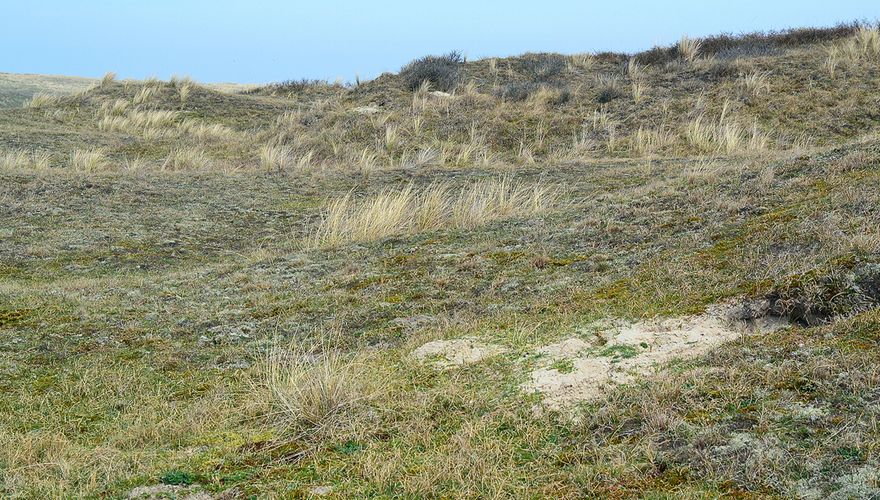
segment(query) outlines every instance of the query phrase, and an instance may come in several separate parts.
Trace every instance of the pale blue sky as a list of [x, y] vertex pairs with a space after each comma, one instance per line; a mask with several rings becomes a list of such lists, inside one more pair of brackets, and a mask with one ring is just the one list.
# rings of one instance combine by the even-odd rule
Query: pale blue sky
[[0, 72], [40, 73], [97, 76], [111, 70], [123, 77], [186, 75], [205, 82], [267, 82], [301, 77], [352, 80], [356, 74], [368, 79], [386, 71], [396, 71], [407, 61], [425, 54], [460, 50], [471, 58], [512, 55], [530, 51], [575, 52], [609, 50], [630, 52], [673, 42], [682, 34], [699, 35], [834, 24], [839, 21], [880, 19], [880, 0], [759, 0], [717, 1], [704, 0], [504, 1], [446, 0], [437, 2], [405, 1], [317, 1], [311, 2], [268, 0], [4, 0], [0, 20]]

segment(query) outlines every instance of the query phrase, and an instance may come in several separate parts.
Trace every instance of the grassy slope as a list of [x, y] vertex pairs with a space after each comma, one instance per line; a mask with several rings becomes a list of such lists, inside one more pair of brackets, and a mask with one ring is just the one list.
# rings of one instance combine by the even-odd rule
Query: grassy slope
[[86, 89], [95, 84], [97, 80], [86, 78], [60, 76], [0, 73], [0, 108], [19, 108], [35, 94], [40, 92], [61, 95], [69, 95]]
[[[21, 74], [13, 73], [0, 73], [0, 109], [7, 108], [20, 108], [37, 93], [45, 93], [62, 96], [75, 94], [88, 89], [98, 84], [100, 80], [91, 78], [54, 75]], [[218, 91], [231, 93], [245, 91], [259, 86], [253, 84], [219, 83], [215, 84], [207, 84], [208, 87]]]
[[[517, 390], [528, 374], [522, 355], [606, 317], [636, 318], [690, 314], [727, 297], [756, 296], [877, 262], [880, 245], [880, 139], [866, 134], [876, 125], [865, 104], [876, 98], [876, 64], [852, 67], [838, 80], [820, 74], [822, 48], [806, 45], [754, 62], [775, 72], [769, 94], [736, 102], [739, 116], [754, 116], [780, 136], [810, 133], [822, 147], [792, 150], [784, 143], [768, 151], [696, 159], [683, 145], [661, 158], [558, 159], [552, 166], [380, 169], [367, 176], [341, 172], [278, 174], [259, 172], [68, 172], [63, 165], [72, 149], [102, 145], [113, 163], [134, 155], [158, 162], [180, 144], [202, 147], [216, 160], [244, 166], [256, 162], [255, 143], [277, 133], [270, 123], [304, 97], [234, 96], [198, 89], [183, 103], [169, 85], [149, 104], [156, 109], [176, 109], [189, 118], [224, 124], [240, 134], [215, 142], [175, 136], [156, 139], [94, 129], [94, 113], [104, 99], [133, 98], [139, 87], [114, 84], [52, 110], [0, 111], [5, 147], [26, 145], [48, 152], [59, 167], [49, 172], [0, 171], [0, 385], [0, 461], [4, 493], [23, 496], [123, 495], [134, 486], [193, 480], [214, 492], [235, 488], [240, 494], [303, 494], [316, 485], [333, 485], [340, 496], [679, 496], [829, 494], [860, 495], [877, 480], [877, 311], [868, 311], [827, 326], [794, 328], [728, 345], [704, 359], [681, 363], [650, 380], [617, 389], [601, 402], [583, 406], [579, 419], [531, 412], [536, 399]], [[444, 230], [321, 251], [300, 245], [328, 198], [442, 180], [459, 184], [500, 175], [563, 186], [564, 204], [546, 216], [495, 222], [469, 230]], [[295, 436], [272, 424], [256, 381], [261, 350], [278, 338], [314, 342], [328, 330], [339, 330], [338, 348], [363, 355], [372, 381], [383, 381], [384, 390], [321, 429]], [[487, 101], [486, 93], [426, 116], [425, 135], [465, 137], [485, 105], [499, 108], [488, 143], [502, 154], [516, 120], [581, 121], [595, 109], [591, 88], [570, 103], [549, 109]], [[384, 95], [403, 121], [413, 95], [390, 87], [387, 78], [370, 91], [344, 91], [336, 105], [318, 104], [299, 135], [319, 150], [338, 140], [349, 150], [373, 143], [371, 119], [346, 111]], [[707, 110], [720, 110], [735, 78], [715, 80], [687, 69], [657, 68], [650, 87], [672, 102], [670, 123], [680, 119], [701, 95]], [[474, 335], [511, 348], [503, 357], [441, 373], [411, 361], [407, 353], [429, 339]], [[628, 131], [657, 114], [655, 100], [640, 105], [618, 98], [610, 106]], [[343, 139], [320, 135], [335, 128], [350, 134]], [[557, 134], [559, 148], [570, 132], [563, 127]], [[403, 139], [416, 149], [425, 138]]]

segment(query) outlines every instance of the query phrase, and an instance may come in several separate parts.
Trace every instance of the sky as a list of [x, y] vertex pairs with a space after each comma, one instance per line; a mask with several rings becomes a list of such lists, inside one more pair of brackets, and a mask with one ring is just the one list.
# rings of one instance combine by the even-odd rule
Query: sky
[[387, 1], [177, 0], [4, 0], [0, 22], [0, 72], [55, 74], [98, 77], [111, 70], [123, 78], [190, 76], [198, 81], [255, 83], [305, 78], [351, 81], [372, 78], [386, 71], [398, 71], [403, 64], [420, 56], [458, 50], [472, 59], [543, 51], [567, 53], [610, 51], [633, 52], [676, 41], [682, 35], [697, 36], [805, 26], [825, 26], [844, 21], [880, 19], [880, 0], [699, 0], [505, 1], [446, 0], [431, 2], [392, 0]]

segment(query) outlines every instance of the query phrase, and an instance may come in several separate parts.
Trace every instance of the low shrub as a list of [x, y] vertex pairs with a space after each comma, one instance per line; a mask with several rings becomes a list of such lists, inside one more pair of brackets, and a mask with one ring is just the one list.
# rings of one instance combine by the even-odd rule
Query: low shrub
[[461, 66], [464, 61], [463, 57], [459, 52], [453, 51], [441, 56], [426, 56], [411, 62], [402, 68], [400, 74], [409, 90], [416, 91], [426, 80], [433, 88], [443, 91], [450, 92], [458, 85], [460, 78]]
[[533, 82], [512, 82], [499, 87], [496, 92], [496, 96], [509, 101], [518, 102], [525, 101], [542, 87], [538, 84]]

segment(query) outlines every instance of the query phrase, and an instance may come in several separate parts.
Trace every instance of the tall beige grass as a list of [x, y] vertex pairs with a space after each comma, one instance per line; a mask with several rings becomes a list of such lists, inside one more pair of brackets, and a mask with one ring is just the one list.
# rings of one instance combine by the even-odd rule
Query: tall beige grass
[[110, 164], [104, 152], [98, 149], [94, 150], [82, 150], [76, 149], [71, 155], [69, 166], [75, 170], [81, 172], [91, 173], [108, 169]]
[[753, 71], [739, 77], [738, 83], [743, 90], [749, 95], [757, 97], [770, 91], [770, 72]]
[[854, 34], [850, 43], [854, 47], [853, 51], [863, 57], [872, 57], [880, 55], [880, 28], [874, 27], [862, 26]]
[[647, 84], [644, 82], [639, 80], [635, 80], [631, 82], [632, 95], [634, 101], [637, 105], [643, 101], [647, 87]]
[[627, 62], [625, 67], [625, 71], [626, 75], [633, 80], [639, 80], [645, 76], [645, 68], [634, 58], [630, 58]]
[[352, 151], [352, 156], [350, 162], [355, 168], [358, 171], [363, 174], [369, 174], [379, 169], [379, 162], [378, 154], [369, 148], [365, 148], [358, 154]]
[[332, 202], [326, 210], [320, 223], [310, 238], [311, 246], [333, 246], [352, 241], [362, 242], [379, 240], [392, 236], [446, 228], [471, 228], [496, 219], [542, 213], [557, 205], [558, 193], [556, 189], [538, 184], [527, 185], [515, 183], [507, 178], [484, 181], [456, 189], [447, 184], [439, 183], [420, 188], [409, 185], [396, 190], [388, 190], [366, 199], [360, 200], [350, 193]]
[[184, 83], [178, 86], [178, 95], [181, 102], [184, 103], [188, 100], [193, 88], [193, 85], [189, 83]]
[[286, 169], [291, 161], [292, 153], [291, 148], [286, 146], [277, 146], [268, 144], [261, 147], [259, 151], [259, 158], [261, 168], [268, 171], [282, 171]]
[[143, 104], [148, 102], [157, 94], [160, 89], [160, 87], [152, 85], [146, 85], [141, 88], [135, 95], [133, 99], [133, 104], [138, 105]]
[[699, 55], [702, 44], [698, 39], [689, 38], [688, 36], [682, 36], [677, 45], [679, 54], [682, 60], [689, 62], [694, 62]]
[[662, 128], [654, 129], [640, 126], [633, 138], [633, 150], [641, 156], [652, 156], [672, 143], [672, 136], [668, 131]]
[[601, 73], [594, 76], [595, 85], [600, 92], [605, 91], [610, 92], [614, 92], [618, 91], [620, 84], [620, 79], [617, 74]]
[[175, 171], [206, 170], [211, 166], [211, 161], [203, 150], [192, 148], [179, 148], [172, 151], [166, 158], [161, 168], [164, 171]]
[[318, 432], [332, 432], [349, 427], [349, 419], [372, 400], [382, 395], [386, 389], [385, 377], [369, 366], [370, 359], [362, 354], [356, 355], [343, 353], [333, 342], [333, 335], [321, 337], [316, 345], [308, 347], [299, 342], [284, 346], [274, 343], [258, 368], [260, 378], [252, 395], [259, 406], [266, 408], [271, 419], [284, 432], [301, 436]]
[[41, 171], [48, 170], [50, 166], [50, 156], [46, 153], [34, 151], [14, 150], [0, 152], [0, 170], [21, 171]]
[[39, 109], [56, 105], [60, 102], [60, 97], [42, 92], [38, 92], [32, 96], [29, 100], [25, 102], [24, 107], [30, 109]]
[[585, 71], [591, 71], [595, 65], [595, 58], [592, 54], [586, 53], [581, 54], [575, 54], [570, 56], [568, 66], [571, 70], [579, 69]]
[[725, 109], [717, 122], [710, 121], [703, 115], [699, 115], [685, 125], [683, 134], [687, 142], [695, 149], [702, 152], [731, 154], [741, 151], [757, 151], [766, 149], [768, 142], [768, 138], [760, 129], [755, 121], [750, 129], [745, 128], [736, 121], [727, 117]]
[[[241, 134], [223, 124], [215, 123], [209, 124], [197, 119], [192, 118], [188, 118], [177, 124], [177, 129], [180, 133], [184, 133], [203, 141], [212, 140], [222, 140], [231, 141]], [[166, 127], [172, 124], [173, 121], [165, 124]]]
[[99, 110], [99, 118], [105, 116], [122, 116], [127, 113], [131, 105], [130, 101], [123, 99], [118, 99], [111, 101], [103, 101]]
[[841, 57], [841, 50], [836, 46], [832, 46], [827, 49], [826, 59], [823, 62], [822, 67], [829, 75], [832, 79], [836, 77], [837, 73], [837, 69], [840, 63]]
[[104, 74], [100, 83], [100, 86], [105, 88], [116, 82], [117, 74], [111, 71]]
[[167, 110], [133, 110], [126, 112], [127, 107], [117, 100], [106, 110], [102, 109], [97, 125], [99, 130], [121, 132], [139, 135], [149, 138], [159, 138], [168, 133], [170, 129], [176, 125], [179, 118], [179, 112]]
[[830, 45], [827, 49], [827, 55], [823, 67], [833, 79], [840, 64], [853, 66], [877, 60], [880, 55], [880, 27], [862, 26], [853, 35], [843, 42]]

